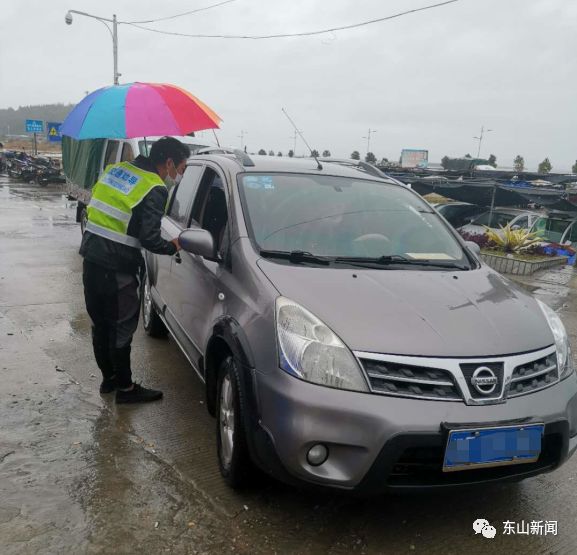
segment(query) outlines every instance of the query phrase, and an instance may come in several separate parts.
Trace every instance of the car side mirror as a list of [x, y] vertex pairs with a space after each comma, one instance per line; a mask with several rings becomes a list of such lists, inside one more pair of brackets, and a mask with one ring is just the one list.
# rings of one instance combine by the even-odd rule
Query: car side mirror
[[466, 241], [465, 243], [468, 249], [472, 252], [477, 256], [480, 256], [481, 252], [480, 246], [476, 243], [472, 241]]
[[514, 225], [510, 228], [514, 231], [521, 229], [522, 228], [518, 225]]
[[207, 259], [212, 260], [216, 260], [214, 241], [210, 232], [206, 230], [198, 228], [196, 229], [193, 228], [182, 231], [178, 239], [182, 249], [192, 254], [199, 255]]

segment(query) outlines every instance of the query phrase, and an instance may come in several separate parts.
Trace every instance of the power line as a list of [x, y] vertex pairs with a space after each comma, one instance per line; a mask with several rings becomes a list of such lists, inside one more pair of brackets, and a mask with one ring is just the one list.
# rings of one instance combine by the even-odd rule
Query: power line
[[406, 11], [392, 15], [348, 25], [326, 29], [306, 32], [277, 34], [271, 35], [219, 35], [197, 34], [190, 34], [171, 31], [165, 31], [143, 26], [136, 23], [127, 23], [132, 26], [144, 30], [161, 34], [193, 38], [232, 39], [244, 39], [257, 40], [296, 37], [301, 37], [319, 35], [339, 31], [348, 30], [365, 26], [402, 17], [411, 14], [445, 6], [462, 0], [448, 0], [443, 2]]
[[118, 23], [121, 23], [130, 25], [145, 24], [154, 23], [174, 19], [188, 15], [212, 9], [235, 1], [237, 0], [224, 0], [224, 1], [201, 8], [169, 16], [156, 19], [139, 21], [123, 21]]

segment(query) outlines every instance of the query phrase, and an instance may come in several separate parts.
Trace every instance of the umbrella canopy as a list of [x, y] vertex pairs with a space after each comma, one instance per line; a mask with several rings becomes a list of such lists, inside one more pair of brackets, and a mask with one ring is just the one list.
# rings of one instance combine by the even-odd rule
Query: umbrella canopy
[[184, 89], [168, 84], [142, 83], [136, 82], [128, 84], [104, 87], [93, 92], [87, 96], [75, 107], [62, 124], [61, 133], [78, 140], [104, 138], [126, 138], [171, 135], [182, 136], [196, 131], [218, 128], [221, 118], [205, 104]]

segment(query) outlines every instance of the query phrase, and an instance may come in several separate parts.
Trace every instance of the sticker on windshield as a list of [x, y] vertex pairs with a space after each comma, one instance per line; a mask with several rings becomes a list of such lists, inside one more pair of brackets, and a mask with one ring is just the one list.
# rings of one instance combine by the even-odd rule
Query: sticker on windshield
[[243, 181], [245, 186], [251, 189], [274, 189], [273, 178], [272, 176], [252, 175], [254, 176], [244, 176]]
[[414, 259], [419, 260], [455, 260], [455, 258], [445, 253], [406, 253], [406, 255]]

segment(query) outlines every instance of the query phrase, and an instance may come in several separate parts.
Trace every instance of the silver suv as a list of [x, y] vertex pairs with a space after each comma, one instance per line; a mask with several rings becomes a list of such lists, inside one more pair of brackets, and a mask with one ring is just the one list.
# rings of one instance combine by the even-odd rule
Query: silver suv
[[390, 488], [441, 487], [530, 477], [559, 467], [577, 448], [577, 382], [565, 329], [556, 313], [483, 264], [474, 251], [418, 194], [365, 165], [339, 162], [208, 153], [191, 157], [182, 182], [173, 190], [161, 230], [167, 239], [179, 236], [183, 250], [172, 257], [147, 254], [142, 300], [145, 330], [152, 336], [172, 335], [205, 385], [208, 411], [215, 416], [218, 458], [222, 475], [232, 487], [241, 487], [255, 466], [289, 483], [304, 483], [374, 493]]

